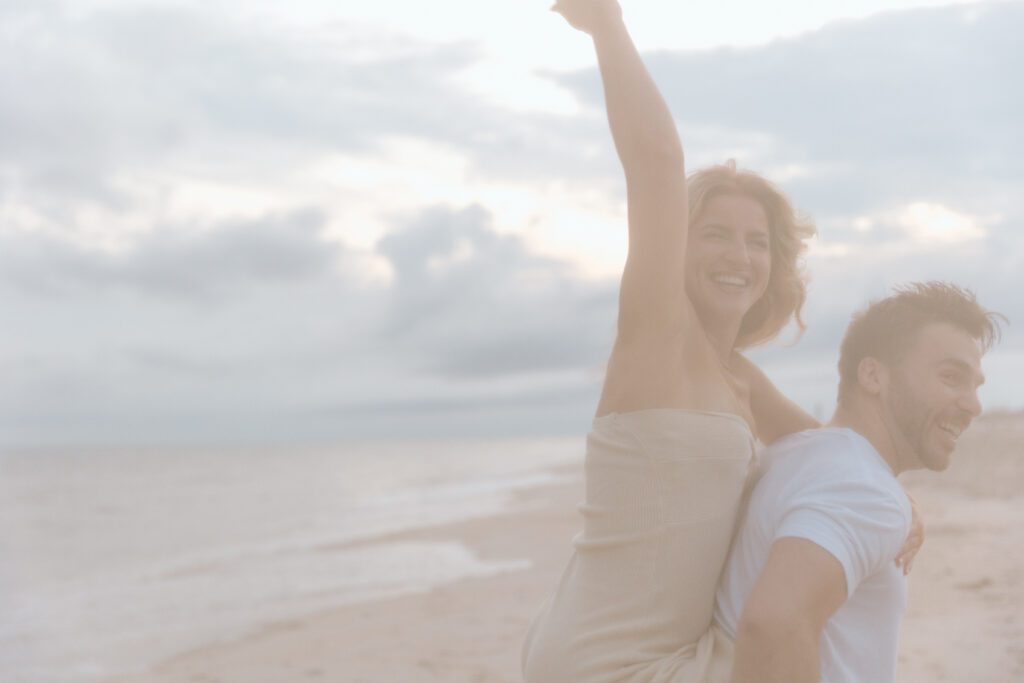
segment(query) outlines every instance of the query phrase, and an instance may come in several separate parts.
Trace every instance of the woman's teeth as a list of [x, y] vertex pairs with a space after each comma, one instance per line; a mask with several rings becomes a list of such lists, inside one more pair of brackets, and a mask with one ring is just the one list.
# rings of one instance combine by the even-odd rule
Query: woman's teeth
[[746, 286], [748, 283], [748, 279], [740, 276], [726, 275], [716, 275], [711, 277], [715, 283], [733, 286]]

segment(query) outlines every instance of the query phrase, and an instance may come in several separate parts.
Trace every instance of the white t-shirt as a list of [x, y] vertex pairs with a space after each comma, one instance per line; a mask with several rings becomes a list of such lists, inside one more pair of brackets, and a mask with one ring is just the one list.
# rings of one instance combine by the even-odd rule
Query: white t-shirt
[[783, 537], [800, 537], [814, 542], [836, 557], [844, 569], [848, 592], [846, 601], [827, 622], [820, 643], [822, 683], [894, 683], [896, 675], [899, 625], [906, 607], [906, 579], [893, 561], [908, 536], [911, 520], [911, 505], [888, 464], [864, 437], [847, 428], [827, 428], [792, 434], [766, 449], [761, 458], [761, 476], [751, 496], [745, 518], [737, 535], [716, 596], [715, 619], [733, 640], [743, 607], [764, 566], [774, 541]]

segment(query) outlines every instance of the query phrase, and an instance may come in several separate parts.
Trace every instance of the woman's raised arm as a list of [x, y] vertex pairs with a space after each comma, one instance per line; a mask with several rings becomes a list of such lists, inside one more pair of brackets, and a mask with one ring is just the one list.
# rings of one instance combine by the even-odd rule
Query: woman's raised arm
[[643, 171], [655, 158], [682, 165], [682, 149], [675, 125], [668, 107], [642, 61], [623, 22], [621, 8], [616, 0], [560, 0], [551, 8], [564, 16], [572, 26], [590, 35], [594, 41], [604, 88], [608, 118], [614, 142], [628, 179], [634, 171]]
[[683, 266], [687, 227], [687, 199], [683, 151], [672, 117], [665, 102], [643, 63], [624, 25], [617, 0], [559, 0], [552, 9], [563, 15], [569, 23], [593, 37], [603, 83], [608, 117], [614, 142], [626, 175], [629, 221], [629, 250], [620, 293], [619, 318], [619, 342], [634, 336], [664, 338], [666, 332], [678, 333], [686, 323], [687, 310], [683, 276]]

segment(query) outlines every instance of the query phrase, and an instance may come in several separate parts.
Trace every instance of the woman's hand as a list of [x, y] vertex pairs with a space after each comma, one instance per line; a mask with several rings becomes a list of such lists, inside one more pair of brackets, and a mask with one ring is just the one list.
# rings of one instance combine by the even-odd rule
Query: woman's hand
[[592, 35], [601, 28], [617, 21], [621, 21], [621, 8], [616, 0], [557, 0], [550, 9], [560, 14], [576, 29]]
[[914, 498], [907, 494], [912, 506], [912, 517], [911, 528], [907, 538], [896, 559], [896, 565], [902, 567], [904, 575], [909, 574], [914, 560], [924, 541], [925, 532], [923, 520], [921, 516], [919, 506]]

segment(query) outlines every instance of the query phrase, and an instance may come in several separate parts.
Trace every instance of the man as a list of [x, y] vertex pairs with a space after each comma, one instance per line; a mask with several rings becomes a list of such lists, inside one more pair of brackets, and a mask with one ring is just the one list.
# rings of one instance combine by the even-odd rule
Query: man
[[906, 470], [924, 468], [938, 471], [948, 467], [958, 436], [981, 411], [976, 389], [982, 384], [981, 357], [999, 335], [994, 315], [979, 306], [971, 293], [945, 283], [931, 283], [906, 286], [890, 297], [872, 304], [851, 322], [841, 347], [838, 407], [830, 423], [823, 428], [795, 434], [776, 442], [762, 455], [763, 473], [751, 496], [745, 520], [735, 540], [717, 596], [716, 622], [735, 642], [732, 683], [890, 683], [895, 682], [899, 628], [906, 602], [906, 579], [894, 560], [909, 531], [912, 507], [895, 476]]

